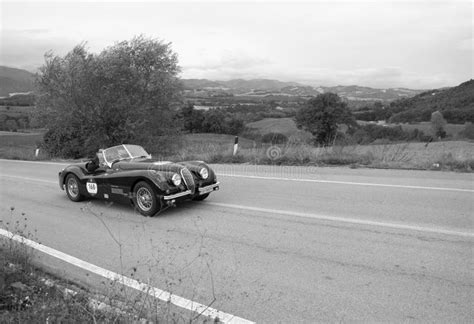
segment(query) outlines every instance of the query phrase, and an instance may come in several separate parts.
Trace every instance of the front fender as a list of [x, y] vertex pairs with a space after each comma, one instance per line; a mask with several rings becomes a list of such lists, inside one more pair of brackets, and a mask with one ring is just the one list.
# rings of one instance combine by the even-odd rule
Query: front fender
[[130, 171], [125, 171], [117, 173], [113, 176], [118, 177], [129, 178], [133, 178], [134, 180], [128, 183], [132, 183], [130, 190], [132, 190], [136, 183], [140, 181], [145, 181], [149, 182], [155, 186], [161, 193], [165, 193], [167, 190], [171, 190], [173, 189], [168, 182], [168, 173], [172, 172], [167, 172], [151, 170], [132, 170]]
[[[185, 161], [178, 163], [189, 169], [194, 175], [196, 179], [197, 183], [199, 183], [202, 185], [208, 185], [208, 184], [217, 182], [217, 178], [212, 168], [208, 166], [205, 162], [201, 161]], [[209, 173], [209, 177], [205, 180], [200, 177], [199, 170], [204, 167], [207, 168]]]

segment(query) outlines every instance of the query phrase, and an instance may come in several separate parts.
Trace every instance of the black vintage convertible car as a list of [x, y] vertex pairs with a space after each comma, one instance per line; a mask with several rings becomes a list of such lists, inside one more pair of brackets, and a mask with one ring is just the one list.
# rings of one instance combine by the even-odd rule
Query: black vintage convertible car
[[152, 216], [167, 206], [173, 206], [176, 202], [184, 200], [205, 200], [211, 192], [220, 189], [214, 171], [202, 161], [188, 161], [175, 163], [164, 161], [155, 161], [141, 146], [124, 144], [101, 150], [97, 153], [95, 158], [89, 161], [70, 165], [59, 172], [59, 184], [62, 190], [66, 190], [69, 199], [76, 202], [88, 198], [95, 198], [113, 201], [131, 203], [143, 215]]

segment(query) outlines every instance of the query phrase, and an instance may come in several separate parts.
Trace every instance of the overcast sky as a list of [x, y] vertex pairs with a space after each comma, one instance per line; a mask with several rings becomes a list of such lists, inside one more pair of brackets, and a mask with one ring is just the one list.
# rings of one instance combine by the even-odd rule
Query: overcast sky
[[1, 0], [0, 65], [23, 68], [34, 70], [43, 63], [43, 54], [50, 50], [59, 55], [64, 55], [78, 43], [86, 42], [89, 50], [97, 53], [116, 42], [129, 39], [140, 34], [172, 43], [173, 50], [178, 54], [183, 78], [204, 78], [216, 80], [226, 80], [234, 78], [270, 78], [285, 81], [297, 81], [314, 85], [358, 85], [383, 88], [389, 87], [432, 88], [452, 86], [473, 78], [473, 6], [471, 1], [414, 2], [410, 1], [324, 1], [278, 1], [209, 1], [175, 1], [171, 2], [153, 1], [137, 3], [115, 1], [97, 2], [76, 2], [70, 1], [44, 2], [40, 1], [10, 2]]

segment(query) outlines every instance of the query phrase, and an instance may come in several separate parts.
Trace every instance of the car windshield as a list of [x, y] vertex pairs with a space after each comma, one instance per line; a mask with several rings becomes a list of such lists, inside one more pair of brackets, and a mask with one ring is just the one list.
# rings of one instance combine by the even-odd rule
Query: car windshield
[[119, 146], [112, 147], [104, 150], [103, 155], [107, 164], [111, 165], [110, 164], [116, 161], [127, 159], [143, 157], [148, 157], [149, 155], [141, 146], [135, 145], [117, 145]]
[[150, 156], [149, 155], [145, 150], [143, 147], [136, 145], [124, 145], [128, 151], [131, 155], [132, 158], [146, 157]]

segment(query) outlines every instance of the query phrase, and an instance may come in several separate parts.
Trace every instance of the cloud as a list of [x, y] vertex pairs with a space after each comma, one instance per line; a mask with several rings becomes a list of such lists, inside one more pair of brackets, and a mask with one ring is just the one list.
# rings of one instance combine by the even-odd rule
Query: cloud
[[368, 1], [330, 2], [310, 0], [296, 3], [286, 1], [276, 4], [265, 1], [221, 3], [186, 2], [134, 3], [105, 3], [61, 2], [31, 4], [7, 2], [2, 8], [0, 64], [33, 70], [42, 64], [44, 53], [53, 49], [55, 54], [64, 55], [82, 41], [87, 41], [88, 49], [96, 53], [118, 41], [144, 33], [149, 36], [172, 41], [183, 69], [182, 77], [222, 80], [236, 78], [271, 78], [286, 81], [297, 81], [318, 85], [356, 84], [374, 87], [397, 87], [430, 88], [456, 85], [473, 77], [472, 5], [468, 2], [451, 2]]
[[458, 46], [457, 48], [461, 50], [470, 51], [472, 54], [474, 42], [474, 37], [470, 36], [471, 37], [465, 38], [459, 41]]
[[49, 51], [53, 51], [55, 54], [64, 55], [74, 47], [74, 42], [68, 38], [55, 36], [49, 29], [5, 29], [1, 31], [2, 49], [0, 55], [0, 64], [3, 65], [22, 68], [30, 70], [35, 70], [44, 63], [44, 54]]
[[434, 74], [422, 74], [405, 70], [399, 67], [393, 67], [389, 66], [378, 68], [365, 68], [349, 70], [318, 70], [308, 71], [303, 79], [297, 79], [301, 82], [307, 82], [316, 85], [354, 85], [367, 86], [377, 88], [392, 88], [403, 87], [417, 89], [437, 88], [455, 85], [466, 80], [454, 80], [451, 75], [442, 73]]
[[217, 79], [252, 78], [263, 76], [261, 72], [264, 67], [272, 64], [270, 59], [262, 57], [255, 57], [241, 51], [225, 51], [219, 55], [214, 55], [214, 57], [206, 56], [198, 63], [192, 64], [183, 64], [183, 77], [188, 78], [202, 78]]

